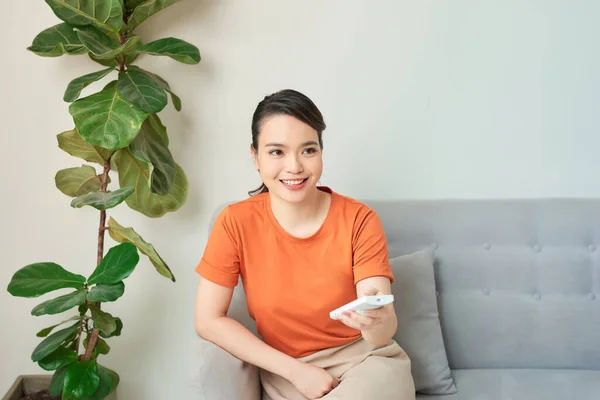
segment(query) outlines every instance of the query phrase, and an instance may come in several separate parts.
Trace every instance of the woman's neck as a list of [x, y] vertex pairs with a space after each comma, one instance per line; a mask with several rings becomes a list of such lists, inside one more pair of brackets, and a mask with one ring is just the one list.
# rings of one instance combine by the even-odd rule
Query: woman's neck
[[324, 220], [329, 208], [329, 194], [323, 191], [316, 189], [313, 194], [304, 201], [300, 203], [290, 203], [285, 201], [280, 198], [269, 193], [271, 197], [271, 208], [274, 215], [278, 221], [286, 230], [317, 223], [320, 225]]

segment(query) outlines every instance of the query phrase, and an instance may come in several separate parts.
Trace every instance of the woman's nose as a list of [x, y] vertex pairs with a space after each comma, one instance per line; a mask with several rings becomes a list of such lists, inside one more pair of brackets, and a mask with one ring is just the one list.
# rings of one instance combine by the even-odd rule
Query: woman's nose
[[296, 156], [292, 155], [288, 157], [288, 158], [286, 166], [287, 172], [296, 174], [299, 173], [303, 172], [303, 168], [301, 162]]

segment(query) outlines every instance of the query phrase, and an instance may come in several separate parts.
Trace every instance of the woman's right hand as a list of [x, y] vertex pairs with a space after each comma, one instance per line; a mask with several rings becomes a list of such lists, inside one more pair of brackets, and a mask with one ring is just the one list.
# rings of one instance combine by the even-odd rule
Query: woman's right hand
[[322, 368], [306, 363], [300, 363], [292, 373], [290, 381], [305, 397], [312, 400], [321, 398], [338, 386], [339, 380], [335, 378]]

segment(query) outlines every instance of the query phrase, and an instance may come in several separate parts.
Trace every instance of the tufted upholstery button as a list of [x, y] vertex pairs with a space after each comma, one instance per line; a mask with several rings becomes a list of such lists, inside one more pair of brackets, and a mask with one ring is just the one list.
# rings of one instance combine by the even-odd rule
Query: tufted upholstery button
[[594, 300], [596, 299], [596, 295], [594, 293], [590, 293], [588, 296], [588, 297], [590, 300]]
[[483, 242], [483, 246], [482, 244], [483, 249], [488, 250], [491, 248], [491, 244], [487, 242], [485, 242], [484, 244]]
[[438, 297], [439, 297], [440, 293], [437, 289], [435, 292], [435, 296]]
[[433, 250], [437, 250], [439, 246], [438, 245], [438, 244], [434, 242], [434, 243], [431, 244], [432, 251]]
[[596, 246], [594, 244], [590, 244], [589, 246], [588, 244], [588, 249], [590, 252], [594, 252], [596, 250]]
[[483, 294], [487, 296], [490, 295], [490, 289], [486, 288], [485, 287], [482, 291]]
[[533, 296], [535, 300], [540, 300], [541, 298], [541, 294], [539, 292], [535, 292]]
[[541, 250], [541, 246], [538, 244], [537, 244], [533, 246], [533, 250], [536, 252], [540, 252]]

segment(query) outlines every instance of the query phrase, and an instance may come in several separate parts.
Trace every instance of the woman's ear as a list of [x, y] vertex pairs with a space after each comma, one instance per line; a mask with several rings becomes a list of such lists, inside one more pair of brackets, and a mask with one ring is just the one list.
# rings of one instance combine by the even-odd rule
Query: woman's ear
[[259, 166], [257, 157], [257, 153], [252, 144], [250, 146], [250, 153], [254, 163], [255, 167], [256, 170], [259, 171]]

